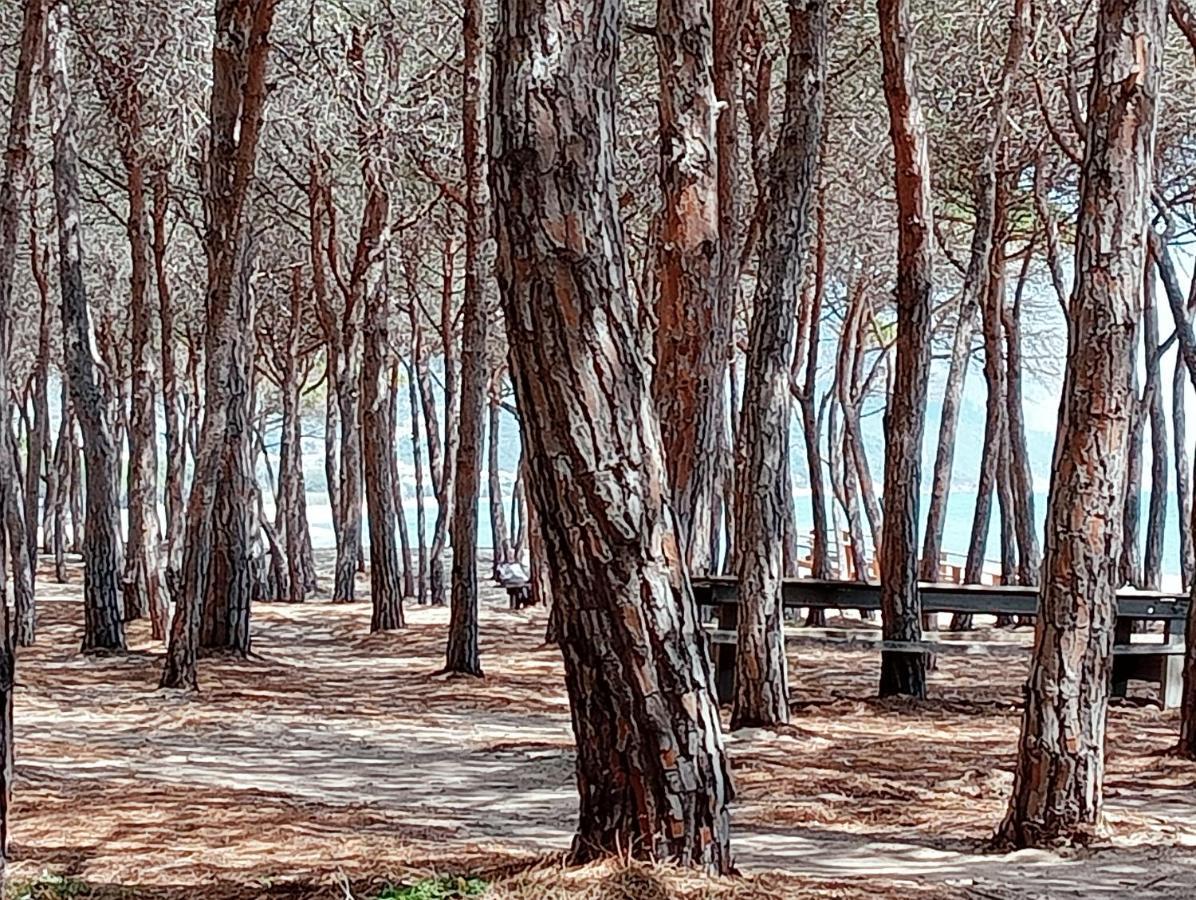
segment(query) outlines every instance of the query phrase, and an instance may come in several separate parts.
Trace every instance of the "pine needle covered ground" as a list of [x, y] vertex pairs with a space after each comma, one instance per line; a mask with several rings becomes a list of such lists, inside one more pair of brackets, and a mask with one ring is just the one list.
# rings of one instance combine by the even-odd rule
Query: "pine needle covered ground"
[[1063, 856], [1034, 852], [992, 855], [985, 845], [1005, 806], [1016, 740], [1022, 663], [1005, 657], [944, 657], [932, 680], [932, 700], [919, 704], [872, 702], [879, 659], [868, 651], [803, 646], [790, 667], [799, 709], [783, 733], [740, 733], [728, 739], [739, 797], [733, 809], [735, 850], [745, 876], [716, 882], [661, 867], [615, 864], [565, 872], [557, 863], [570, 838], [575, 806], [569, 715], [557, 653], [542, 645], [543, 611], [508, 611], [498, 591], [490, 592], [482, 616], [484, 680], [440, 678], [447, 610], [410, 607], [410, 629], [400, 634], [368, 637], [369, 604], [260, 605], [254, 613], [254, 659], [203, 661], [198, 698], [157, 691], [162, 656], [142, 622], [132, 625], [129, 657], [87, 659], [80, 655], [79, 569], [71, 568], [71, 584], [60, 587], [42, 573], [42, 628], [37, 646], [20, 654], [16, 708], [17, 770], [10, 894], [40, 900], [68, 897], [336, 897], [430, 900], [462, 896], [530, 898], [987, 897], [1196, 896], [1196, 766], [1164, 755], [1176, 732], [1175, 716], [1146, 705], [1151, 688], [1112, 710], [1107, 788], [1110, 835], [1107, 845]]

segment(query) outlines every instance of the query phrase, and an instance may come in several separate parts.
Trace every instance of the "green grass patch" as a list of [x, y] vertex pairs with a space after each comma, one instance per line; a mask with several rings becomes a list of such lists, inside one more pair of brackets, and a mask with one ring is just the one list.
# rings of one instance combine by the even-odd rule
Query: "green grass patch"
[[487, 883], [482, 879], [474, 877], [443, 877], [424, 879], [414, 883], [388, 887], [378, 895], [377, 900], [465, 900], [465, 898], [480, 897], [487, 890]]
[[85, 881], [67, 876], [44, 875], [32, 881], [11, 881], [5, 887], [5, 896], [10, 900], [80, 900], [101, 896], [101, 892], [94, 886]]

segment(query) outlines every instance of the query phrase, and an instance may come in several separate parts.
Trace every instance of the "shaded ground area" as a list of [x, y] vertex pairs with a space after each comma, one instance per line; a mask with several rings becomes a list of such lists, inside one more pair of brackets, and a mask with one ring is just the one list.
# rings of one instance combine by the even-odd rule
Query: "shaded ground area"
[[199, 698], [156, 691], [162, 655], [140, 622], [132, 627], [134, 652], [125, 658], [85, 659], [77, 653], [81, 623], [78, 569], [71, 569], [72, 583], [60, 589], [43, 576], [40, 644], [20, 656], [16, 707], [18, 754], [13, 877], [30, 880], [49, 872], [103, 885], [138, 885], [135, 896], [376, 896], [383, 884], [431, 873], [483, 872], [511, 897], [803, 896], [1196, 897], [1196, 766], [1163, 755], [1178, 729], [1175, 716], [1146, 705], [1150, 687], [1111, 713], [1108, 788], [1109, 844], [1063, 857], [1044, 853], [990, 854], [984, 844], [1004, 809], [1017, 732], [1022, 664], [1007, 657], [944, 657], [932, 680], [933, 700], [920, 704], [871, 702], [880, 659], [869, 651], [802, 646], [791, 662], [797, 715], [785, 733], [741, 733], [729, 739], [739, 796], [734, 811], [736, 853], [749, 879], [719, 884], [634, 868], [563, 877], [551, 864], [568, 845], [576, 805], [568, 711], [557, 653], [542, 646], [543, 611], [508, 611], [497, 590], [489, 595], [482, 615], [484, 680], [439, 678], [447, 611], [414, 607], [404, 634], [369, 637], [369, 604], [260, 605], [254, 613], [254, 660], [204, 660]]

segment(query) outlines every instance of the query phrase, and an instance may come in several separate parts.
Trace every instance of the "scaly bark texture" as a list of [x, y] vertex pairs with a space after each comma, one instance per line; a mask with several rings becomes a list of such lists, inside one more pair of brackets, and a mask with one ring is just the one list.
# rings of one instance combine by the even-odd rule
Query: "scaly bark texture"
[[452, 538], [451, 607], [445, 671], [477, 676], [482, 674], [478, 643], [478, 512], [483, 458], [488, 370], [486, 349], [488, 326], [486, 309], [483, 251], [488, 231], [486, 177], [486, 152], [483, 92], [486, 81], [485, 32], [485, 7], [482, 0], [465, 0], [464, 31], [463, 142], [466, 184], [466, 230], [459, 422]]
[[[30, 125], [34, 68], [43, 44], [45, 17], [45, 0], [29, 0], [24, 5], [20, 42], [11, 98], [0, 192], [0, 421], [9, 421], [9, 356], [10, 322], [22, 193], [30, 155]], [[13, 775], [13, 700], [15, 659], [9, 610], [6, 602], [0, 604], [0, 888], [3, 884], [9, 845], [9, 811], [11, 806]], [[6, 441], [1, 441], [0, 449], [0, 476], [12, 465]], [[5, 499], [9, 504], [14, 498], [10, 489]]]
[[511, 367], [529, 466], [528, 484], [550, 561], [575, 738], [581, 809], [571, 857], [575, 863], [610, 855], [649, 857], [725, 872], [731, 869], [727, 804], [731, 791], [709, 664], [670, 506], [662, 443], [651, 399], [645, 314], [629, 287], [615, 173], [615, 74], [621, 13], [620, 0], [507, 0], [500, 7], [493, 79], [492, 180], [498, 240], [498, 273], [509, 339]]
[[705, 573], [711, 569], [712, 530], [720, 458], [718, 448], [726, 348], [718, 336], [727, 330], [720, 316], [718, 275], [721, 249], [718, 212], [717, 104], [713, 72], [714, 32], [711, 0], [658, 0], [656, 24], [657, 59], [661, 83], [659, 110], [660, 138], [660, 180], [663, 203], [657, 242], [656, 365], [653, 371], [653, 392], [662, 430], [677, 522], [691, 573]]
[[785, 112], [772, 159], [762, 233], [757, 291], [750, 325], [735, 478], [736, 571], [741, 597], [732, 728], [788, 723], [789, 713], [781, 595], [786, 504], [793, 506], [787, 478], [791, 396], [789, 388], [797, 310], [794, 306], [810, 262], [825, 94], [827, 9], [822, 0], [791, 4]]
[[196, 667], [208, 590], [218, 587], [211, 571], [219, 486], [228, 470], [228, 447], [245, 445], [236, 431], [245, 384], [245, 346], [251, 326], [239, 281], [244, 258], [244, 224], [250, 184], [252, 180], [266, 92], [265, 75], [276, 0], [217, 0], [213, 52], [213, 78], [210, 108], [210, 148], [206, 176], [209, 222], [205, 242], [209, 278], [205, 298], [206, 320], [205, 413], [198, 440], [194, 477], [188, 502], [182, 578], [161, 686], [194, 690], [198, 687]]
[[1047, 846], [1089, 841], [1100, 828], [1103, 786], [1105, 731], [1115, 625], [1127, 442], [1134, 398], [1131, 388], [1131, 347], [1138, 316], [1146, 248], [1146, 208], [1151, 188], [1155, 121], [1167, 0], [1102, 0], [1097, 19], [1092, 82], [1088, 100], [1088, 128], [1081, 177], [1073, 289], [1069, 305], [1069, 347], [1047, 516], [1043, 577], [1012, 798], [997, 839], [1014, 847]]
[[125, 637], [119, 593], [121, 561], [116, 479], [117, 451], [105, 413], [107, 402], [98, 383], [92, 351], [91, 323], [83, 274], [80, 198], [77, 141], [77, 113], [71, 92], [68, 55], [70, 27], [67, 3], [57, 1], [47, 12], [46, 77], [51, 103], [54, 193], [59, 227], [59, 258], [64, 351], [67, 381], [85, 444], [86, 506], [84, 541], [84, 651], [124, 651]]
[[[928, 142], [918, 94], [912, 51], [912, 33], [908, 0], [877, 0], [884, 81], [895, 160], [895, 180], [898, 216], [897, 334], [894, 384], [885, 416], [886, 443], [885, 478], [886, 525], [880, 553], [881, 606], [884, 639], [894, 641], [921, 640], [921, 606], [918, 588], [918, 537], [922, 452], [930, 355], [932, 267], [932, 221]], [[923, 654], [883, 652], [879, 695], [925, 696], [926, 659]]]

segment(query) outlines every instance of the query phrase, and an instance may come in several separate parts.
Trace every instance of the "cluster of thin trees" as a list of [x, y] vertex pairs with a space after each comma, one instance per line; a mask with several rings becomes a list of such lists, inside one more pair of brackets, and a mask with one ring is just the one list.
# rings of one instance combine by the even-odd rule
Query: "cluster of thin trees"
[[[874, 546], [887, 641], [922, 640], [918, 582], [938, 576], [964, 384], [978, 354], [987, 390], [984, 443], [965, 580], [980, 580], [995, 496], [1005, 580], [1040, 586], [1041, 600], [1013, 797], [999, 836], [1017, 846], [1085, 839], [1098, 826], [1116, 588], [1160, 585], [1169, 465], [1162, 357], [1177, 346], [1170, 438], [1182, 516], [1180, 555], [1186, 585], [1192, 576], [1190, 468], [1184, 422], [1185, 376], [1196, 386], [1196, 338], [1172, 248], [1186, 237], [1193, 199], [1190, 77], [1169, 74], [1196, 46], [1196, 19], [1181, 0], [1105, 0], [1072, 13], [1012, 0], [974, 36], [977, 64], [962, 77], [926, 64], [927, 50], [963, 46], [976, 18], [966, 2], [931, 21], [906, 0], [790, 0], [783, 11], [762, 0], [661, 0], [650, 9], [618, 0], [500, 0], [496, 12], [473, 0], [449, 20], [365, 0], [332, 9], [282, 0], [216, 0], [215, 10], [24, 0], [0, 200], [0, 422], [0, 501], [14, 604], [0, 663], [7, 773], [11, 768], [13, 646], [35, 641], [37, 556], [50, 552], [60, 579], [67, 546], [84, 554], [84, 651], [122, 652], [127, 622], [145, 617], [168, 646], [161, 686], [194, 690], [203, 653], [248, 653], [254, 600], [301, 601], [317, 590], [303, 462], [304, 424], [322, 400], [325, 472], [337, 549], [330, 598], [349, 603], [368, 571], [374, 631], [403, 628], [405, 599], [452, 605], [445, 669], [478, 676], [478, 502], [485, 480], [497, 563], [530, 554], [533, 594], [554, 604], [549, 631], [562, 650], [577, 742], [581, 809], [574, 858], [628, 851], [728, 872], [732, 788], [690, 576], [727, 568], [742, 591], [732, 727], [784, 724], [790, 715], [780, 584], [798, 563], [791, 456], [803, 456], [810, 488], [813, 575], [831, 574], [831, 536], [845, 531], [859, 578]], [[1045, 546], [1038, 544], [1023, 399], [1025, 372], [1052, 357], [1035, 303], [1045, 295], [1067, 325], [1067, 352]], [[885, 651], [879, 694], [925, 696], [926, 657]], [[508, 406], [518, 417], [523, 457], [508, 519], [498, 461], [500, 420]], [[934, 468], [921, 470], [934, 355], [947, 358]], [[1196, 648], [1189, 653], [1180, 750], [1196, 755]], [[884, 477], [873, 476], [862, 421], [877, 408], [885, 415]], [[415, 496], [407, 497], [396, 457], [401, 405], [408, 410]], [[1146, 553], [1137, 555], [1146, 424], [1152, 446]], [[276, 471], [262, 484], [269, 422], [279, 436]], [[1156, 285], [1162, 285], [1175, 333], [1162, 339]], [[50, 417], [53, 386], [62, 388], [56, 435]], [[789, 445], [796, 414], [805, 452]], [[402, 508], [414, 498], [415, 535]]]

